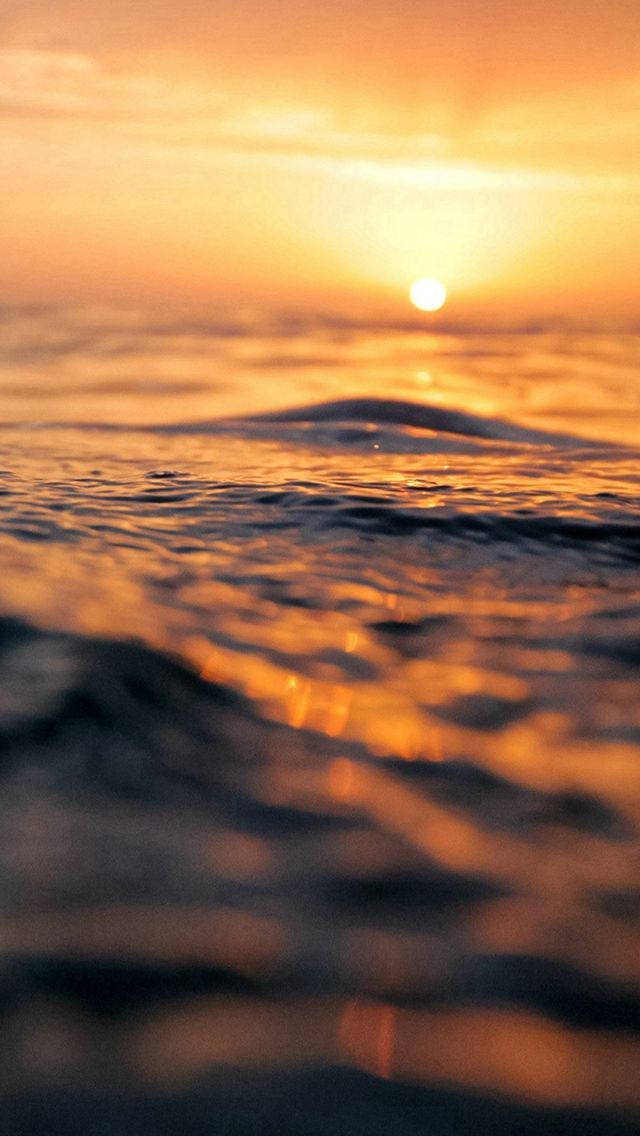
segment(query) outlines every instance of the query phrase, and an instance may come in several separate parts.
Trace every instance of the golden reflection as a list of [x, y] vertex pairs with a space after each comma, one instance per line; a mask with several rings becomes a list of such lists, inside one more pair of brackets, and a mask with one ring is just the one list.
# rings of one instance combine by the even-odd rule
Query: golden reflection
[[635, 1074], [640, 1058], [640, 1041], [631, 1037], [604, 1031], [572, 1030], [529, 1011], [478, 1010], [412, 1011], [364, 1001], [348, 1001], [338, 1024], [338, 1047], [346, 1060], [376, 1075], [418, 1083], [449, 1086], [552, 1106], [633, 1106], [640, 1103], [640, 1085]]
[[356, 631], [352, 630], [347, 633], [344, 647], [345, 653], [352, 653], [356, 651], [360, 643], [361, 635]]
[[[636, 927], [597, 913], [592, 909], [586, 913], [578, 897], [544, 896], [513, 897], [495, 901], [487, 908], [478, 907], [471, 917], [473, 942], [485, 953], [535, 954], [539, 956], [557, 959], [572, 966], [596, 973], [613, 982], [626, 982], [636, 986], [640, 978], [640, 932]], [[581, 881], [576, 880], [576, 892]]]
[[[402, 836], [410, 844], [450, 869], [484, 871], [508, 879], [521, 874], [521, 869], [502, 858], [503, 848], [497, 848], [506, 838], [486, 837], [470, 822], [444, 809], [407, 787], [397, 778], [382, 770], [375, 770], [350, 759], [341, 759], [336, 773], [333, 762], [329, 772], [328, 791], [344, 800], [346, 785], [350, 800], [388, 830]], [[524, 853], [520, 848], [520, 863]], [[337, 783], [338, 795], [333, 789]]]
[[229, 830], [218, 832], [204, 840], [204, 858], [211, 866], [217, 876], [227, 880], [248, 881], [263, 880], [271, 875], [278, 867], [275, 848], [264, 839], [244, 833]]
[[349, 687], [338, 686], [334, 688], [333, 696], [324, 725], [324, 732], [331, 737], [339, 737], [345, 730], [349, 717], [350, 710], [353, 700], [353, 692]]
[[294, 728], [301, 728], [305, 725], [308, 713], [312, 689], [312, 683], [307, 679], [303, 679], [295, 675], [291, 675], [286, 679], [285, 690], [285, 700], [287, 708], [287, 723]]
[[48, 954], [75, 957], [142, 959], [185, 964], [210, 964], [229, 968], [255, 978], [268, 978], [278, 971], [290, 950], [286, 928], [276, 919], [229, 907], [146, 907], [141, 905], [85, 908], [74, 911], [5, 920], [0, 939], [0, 949], [7, 954], [44, 949]]
[[[476, 747], [487, 767], [520, 783], [546, 791], [574, 786], [612, 803], [622, 816], [627, 816], [633, 824], [640, 821], [640, 779], [638, 775], [638, 748], [632, 743], [616, 740], [569, 737], [571, 724], [566, 716], [541, 712], [530, 714], [526, 721], [515, 723], [505, 731], [497, 743], [482, 747], [480, 739], [476, 739]], [[550, 763], [549, 752], [556, 753], [556, 761]]]
[[441, 989], [452, 968], [453, 953], [446, 943], [434, 934], [427, 934], [423, 931], [411, 933], [396, 930], [390, 931], [368, 926], [349, 931], [345, 937], [344, 952], [345, 969], [359, 989], [385, 996], [412, 996], [417, 989], [424, 991]]
[[199, 670], [200, 677], [209, 682], [216, 683], [223, 683], [228, 680], [228, 676], [220, 665], [218, 653], [208, 649], [206, 660]]
[[443, 732], [439, 724], [431, 724], [426, 731], [427, 743], [427, 751], [426, 755], [431, 762], [441, 762], [445, 760], [445, 752]]
[[[194, 663], [202, 677], [208, 680], [230, 682], [261, 703], [270, 715], [295, 728], [309, 728], [333, 737], [344, 737], [364, 742], [379, 756], [396, 755], [407, 760], [439, 760], [445, 748], [444, 735], [438, 738], [439, 724], [427, 721], [400, 684], [387, 687], [374, 681], [350, 685], [329, 680], [338, 668], [332, 664], [319, 669], [320, 677], [310, 678], [277, 665], [258, 653], [243, 653], [241, 672], [238, 668], [238, 655], [233, 650], [193, 636], [187, 642], [185, 651]], [[388, 662], [385, 648], [368, 642], [362, 634], [350, 630], [344, 634], [345, 653], [351, 654], [358, 650], [382, 668]], [[388, 593], [384, 598], [384, 605], [400, 620], [404, 615], [396, 594]]]
[[[552, 917], [563, 911], [569, 897], [577, 894], [581, 888], [608, 885], [629, 886], [633, 877], [633, 867], [629, 862], [628, 847], [581, 834], [575, 843], [567, 839], [550, 847], [513, 836], [509, 833], [486, 830], [462, 812], [442, 806], [404, 784], [402, 780], [382, 768], [375, 768], [347, 758], [331, 763], [326, 780], [326, 792], [335, 800], [346, 801], [364, 812], [388, 832], [394, 833], [446, 869], [480, 876], [493, 883], [515, 887], [529, 896], [537, 895]], [[638, 946], [638, 933], [632, 928], [632, 940]], [[606, 920], [612, 933], [612, 921]]]
[[161, 1090], [187, 1084], [211, 1067], [225, 1067], [271, 1069], [279, 1067], [294, 1068], [313, 1062], [329, 1061], [335, 1049], [335, 1029], [336, 1007], [334, 1002], [259, 999], [226, 997], [221, 999], [204, 999], [171, 1012], [149, 1015], [125, 1040], [125, 1060], [134, 1074]]
[[357, 790], [357, 783], [354, 762], [345, 758], [337, 758], [330, 763], [328, 774], [329, 794], [340, 801], [349, 801], [356, 798]]
[[341, 1005], [324, 999], [271, 1001], [229, 997], [148, 1015], [124, 1037], [123, 1058], [138, 1078], [169, 1089], [189, 1083], [210, 1068], [232, 1065], [239, 1068], [296, 1068], [339, 1061], [385, 1079], [475, 1093], [547, 1107], [634, 1108], [640, 1104], [640, 1084], [636, 1075], [640, 1056], [640, 1042], [630, 1034], [570, 1028], [534, 1012], [510, 1009], [413, 1010], [382, 1002], [352, 999]]
[[346, 1004], [338, 1026], [338, 1044], [340, 1049], [351, 1062], [387, 1080], [392, 1076], [394, 1048], [397, 1026], [398, 1011], [392, 1006], [352, 1000]]

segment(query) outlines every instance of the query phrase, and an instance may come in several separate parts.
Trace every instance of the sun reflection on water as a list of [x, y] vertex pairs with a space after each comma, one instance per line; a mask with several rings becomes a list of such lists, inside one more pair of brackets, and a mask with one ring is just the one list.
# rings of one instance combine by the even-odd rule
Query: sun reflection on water
[[[362, 1069], [376, 1078], [546, 1106], [612, 1108], [637, 1105], [637, 1044], [627, 1026], [639, 977], [637, 902], [640, 714], [637, 693], [639, 487], [636, 456], [624, 451], [567, 451], [367, 421], [255, 421], [238, 425], [237, 413], [372, 397], [486, 414], [525, 426], [637, 445], [635, 370], [608, 347], [556, 335], [497, 337], [317, 329], [310, 337], [214, 335], [203, 325], [187, 343], [149, 332], [147, 350], [97, 358], [94, 378], [80, 345], [75, 361], [24, 363], [24, 384], [6, 391], [7, 421], [34, 421], [36, 401], [44, 427], [0, 429], [3, 608], [40, 626], [170, 651], [159, 693], [147, 673], [102, 671], [118, 648], [63, 636], [53, 641], [9, 627], [1, 655], [4, 744], [38, 747], [43, 736], [59, 761], [36, 759], [22, 783], [18, 758], [7, 761], [0, 853], [12, 907], [3, 923], [0, 947], [9, 968], [67, 974], [67, 986], [15, 1021], [15, 1084], [32, 1068], [42, 1025], [41, 1068], [82, 1081], [82, 1061], [104, 1041], [106, 1075], [163, 1094], [216, 1070]], [[78, 991], [101, 997], [95, 972], [131, 991], [145, 979], [158, 994], [106, 1027]], [[215, 698], [218, 683], [248, 698], [235, 707]], [[134, 785], [126, 798], [108, 797], [119, 778]], [[174, 363], [191, 386], [167, 388]], [[87, 722], [100, 733], [100, 745], [85, 745]], [[236, 415], [217, 433], [211, 419]], [[165, 387], [138, 386], [149, 373]]]

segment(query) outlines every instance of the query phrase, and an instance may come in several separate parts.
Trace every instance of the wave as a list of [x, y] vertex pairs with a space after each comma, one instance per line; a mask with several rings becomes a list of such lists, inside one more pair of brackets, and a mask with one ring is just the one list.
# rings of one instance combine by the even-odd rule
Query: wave
[[[91, 1131], [97, 1117], [137, 1136], [155, 1136], [176, 1092], [176, 1130], [209, 1133], [214, 1115], [226, 1130], [309, 1136], [337, 1131], [369, 1109], [368, 1135], [382, 1136], [391, 1123], [400, 1136], [475, 1132], [481, 1115], [492, 1132], [631, 1134], [623, 1107], [638, 1102], [630, 1071], [640, 1003], [635, 987], [612, 972], [606, 948], [630, 936], [636, 921], [632, 896], [602, 874], [602, 854], [634, 839], [586, 798], [529, 789], [464, 762], [418, 763], [375, 757], [355, 744], [271, 722], [250, 701], [226, 686], [206, 682], [178, 659], [136, 643], [40, 630], [18, 619], [0, 619], [0, 855], [4, 902], [0, 981], [0, 1018], [12, 1043], [5, 1050], [2, 1106], [17, 1136]], [[580, 837], [578, 908], [546, 903], [546, 891], [558, 868], [558, 834], [577, 831]], [[562, 1052], [570, 1075], [523, 1074], [532, 1048]], [[364, 790], [351, 801], [318, 791], [332, 771]], [[319, 1116], [309, 1077], [330, 1095], [341, 1084], [329, 1118]], [[289, 1087], [271, 1124], [263, 1126], [263, 1110], [283, 1078]], [[384, 1079], [389, 1025], [398, 1033], [393, 1084]], [[419, 1045], [434, 1033], [459, 1040], [442, 1055]], [[496, 1063], [477, 1061], [496, 1033], [507, 1040]], [[511, 828], [491, 822], [498, 795], [503, 815], [518, 816]], [[190, 1103], [202, 1091], [202, 1126], [190, 1119]], [[316, 788], [309, 794], [291, 792], [305, 775]], [[600, 952], [584, 947], [589, 934], [602, 944]], [[292, 1121], [289, 1095], [301, 1098]]]
[[391, 425], [475, 438], [531, 445], [566, 446], [583, 448], [601, 444], [587, 439], [529, 428], [496, 418], [487, 418], [466, 412], [401, 400], [370, 398], [348, 398], [276, 411], [243, 419], [244, 422], [296, 423], [357, 422], [378, 425]]
[[[132, 424], [103, 421], [2, 422], [3, 429], [75, 429], [83, 431], [172, 435], [244, 435], [261, 438], [275, 436], [282, 440], [284, 432], [296, 427], [304, 428], [299, 433], [290, 435], [290, 440], [310, 445], [331, 443], [348, 446], [363, 442], [372, 445], [372, 430], [385, 442], [385, 449], [393, 450], [395, 442], [401, 450], [413, 449], [417, 452], [436, 452], [440, 449], [459, 449], [461, 439], [471, 446], [492, 442], [512, 445], [619, 455], [625, 449], [611, 441], [604, 442], [575, 435], [533, 428], [495, 417], [486, 417], [463, 411], [409, 401], [363, 397], [332, 400], [316, 404], [290, 407], [251, 415], [166, 423]], [[415, 430], [431, 436], [416, 440]], [[324, 427], [335, 427], [329, 435]]]
[[[343, 541], [376, 536], [382, 558], [392, 550], [386, 541], [404, 540], [418, 549], [476, 550], [499, 564], [500, 550], [558, 558], [561, 553], [578, 553], [591, 561], [621, 566], [640, 563], [640, 527], [636, 495], [591, 492], [577, 501], [554, 503], [505, 484], [504, 500], [483, 483], [483, 469], [468, 471], [463, 485], [424, 478], [397, 484], [378, 479], [352, 484], [336, 475], [332, 480], [303, 479], [268, 483], [251, 479], [223, 481], [195, 476], [176, 469], [155, 469], [133, 483], [103, 482], [83, 486], [84, 503], [80, 512], [66, 496], [65, 485], [50, 484], [45, 499], [38, 504], [11, 483], [3, 489], [0, 533], [26, 543], [78, 544], [101, 533], [106, 541], [124, 539], [162, 548], [156, 519], [171, 517], [172, 548], [190, 547], [224, 533], [240, 541], [279, 535], [290, 542], [291, 556], [299, 543], [321, 543], [334, 536]], [[69, 511], [62, 521], [56, 519], [61, 506]]]
[[[318, 491], [292, 484], [270, 491], [256, 489], [255, 504], [267, 510], [248, 520], [255, 528], [265, 530], [288, 528], [306, 534], [336, 531], [373, 534], [381, 536], [436, 540], [446, 544], [460, 543], [483, 546], [500, 544], [526, 551], [556, 554], [563, 550], [576, 550], [583, 554], [603, 554], [615, 561], [640, 562], [640, 525], [634, 511], [621, 508], [619, 519], [553, 514], [531, 508], [501, 512], [488, 508], [464, 509], [444, 498], [438, 502], [433, 499], [442, 487], [436, 486], [432, 493], [414, 494], [415, 504], [406, 504], [389, 496], [376, 498], [375, 493]], [[231, 489], [229, 497], [247, 499], [247, 489], [238, 495]]]
[[[622, 449], [613, 443], [522, 426], [496, 417], [485, 417], [457, 410], [403, 400], [371, 398], [348, 398], [266, 412], [253, 415], [184, 422], [156, 424], [134, 428], [143, 432], [172, 435], [229, 434], [263, 438], [274, 437], [308, 445], [340, 445], [348, 448], [362, 444], [370, 448], [377, 441], [385, 451], [421, 452], [461, 451], [461, 444], [472, 450], [489, 442], [509, 445], [619, 454]], [[115, 425], [95, 424], [88, 429], [123, 429]], [[416, 431], [423, 432], [419, 438], [414, 435]]]

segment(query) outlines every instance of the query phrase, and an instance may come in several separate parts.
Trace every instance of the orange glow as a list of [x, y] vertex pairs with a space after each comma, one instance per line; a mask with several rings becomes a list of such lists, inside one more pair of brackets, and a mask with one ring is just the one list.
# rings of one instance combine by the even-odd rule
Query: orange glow
[[397, 1025], [398, 1010], [391, 1006], [360, 1002], [355, 1000], [347, 1003], [340, 1021], [338, 1035], [340, 1048], [357, 1064], [384, 1079], [390, 1079], [393, 1069], [393, 1056]]
[[294, 728], [302, 728], [306, 723], [311, 695], [311, 683], [307, 680], [292, 675], [287, 679], [286, 686], [287, 722]]
[[393, 1078], [410, 1083], [449, 1087], [549, 1106], [638, 1108], [640, 1093], [636, 1073], [640, 1047], [633, 1035], [599, 1030], [572, 1029], [531, 1012], [499, 1010], [412, 1010], [356, 999], [339, 1008], [329, 1000], [277, 1001], [227, 997], [148, 1014], [126, 1039], [123, 1057], [148, 1082], [172, 1086], [188, 1083], [211, 1067], [231, 1064], [246, 1068], [299, 1067], [309, 1063], [342, 1061], [382, 1078]]
[[[241, 35], [230, 5], [191, 7], [183, 28], [166, 19], [166, 5], [132, 6], [124, 19], [88, 0], [78, 21], [75, 0], [56, 0], [54, 5], [8, 19], [0, 55], [3, 109], [0, 139], [5, 160], [0, 201], [4, 220], [0, 288], [8, 301], [69, 297], [97, 299], [169, 297], [200, 301], [241, 296], [314, 304], [322, 297], [340, 306], [358, 299], [401, 309], [400, 290], [428, 268], [455, 290], [456, 312], [550, 309], [635, 312], [639, 263], [638, 174], [634, 148], [639, 129], [635, 45], [640, 33], [640, 14], [628, 0], [612, 0], [609, 19], [593, 0], [571, 0], [560, 19], [550, 5], [470, 4], [462, 21], [457, 5], [440, 8], [434, 26], [412, 0], [393, 5], [376, 0], [364, 21], [360, 7], [331, 0], [321, 19], [306, 3], [296, 12], [249, 0]], [[60, 25], [69, 30], [62, 48], [55, 36]], [[434, 296], [423, 310], [439, 310]]]
[[324, 724], [324, 732], [331, 737], [339, 737], [345, 730], [348, 720], [354, 693], [347, 687], [335, 687], [334, 696]]
[[43, 942], [52, 953], [72, 955], [111, 955], [117, 957], [154, 959], [165, 962], [183, 961], [233, 966], [248, 975], [268, 976], [281, 964], [288, 947], [285, 929], [277, 920], [226, 907], [212, 905], [208, 908], [184, 907], [121, 906], [85, 908], [71, 916], [68, 912], [40, 915], [6, 924], [4, 948], [23, 949], [26, 942]]
[[353, 762], [345, 758], [334, 759], [329, 768], [329, 791], [336, 799], [348, 801], [353, 797], [356, 790], [356, 781]]
[[554, 1105], [602, 1104], [624, 1101], [627, 1106], [636, 1105], [640, 1098], [633, 1072], [640, 1054], [637, 1041], [604, 1032], [573, 1031], [530, 1012], [398, 1010], [391, 1006], [354, 1000], [346, 1005], [340, 1020], [337, 1043], [351, 1063], [381, 1077], [396, 1076], [417, 1083], [446, 1084]]

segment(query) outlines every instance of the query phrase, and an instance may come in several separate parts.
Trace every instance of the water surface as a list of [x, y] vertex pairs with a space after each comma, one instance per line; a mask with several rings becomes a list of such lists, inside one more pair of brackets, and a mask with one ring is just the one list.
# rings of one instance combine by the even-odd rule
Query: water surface
[[640, 713], [639, 337], [547, 332], [500, 334], [369, 327], [271, 316], [30, 309], [3, 313], [0, 454], [0, 743], [2, 747], [3, 1011], [9, 1041], [3, 1091], [11, 1133], [293, 1133], [631, 1132], [638, 1109]]

